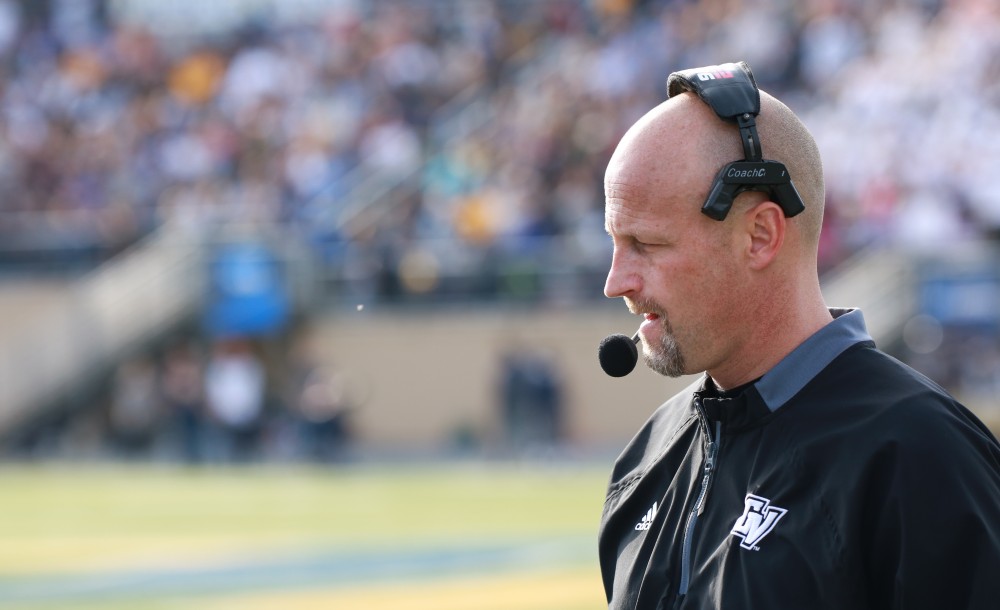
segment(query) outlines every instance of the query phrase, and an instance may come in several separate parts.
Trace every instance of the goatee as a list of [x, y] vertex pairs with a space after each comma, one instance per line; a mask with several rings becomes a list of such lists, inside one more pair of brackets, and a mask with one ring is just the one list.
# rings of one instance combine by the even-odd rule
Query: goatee
[[678, 377], [686, 374], [685, 359], [675, 338], [673, 329], [665, 312], [653, 302], [648, 300], [632, 300], [625, 298], [626, 303], [630, 311], [634, 314], [654, 314], [659, 318], [655, 321], [662, 325], [662, 331], [660, 339], [656, 344], [650, 345], [643, 341], [643, 358], [647, 367], [662, 375], [670, 377]]

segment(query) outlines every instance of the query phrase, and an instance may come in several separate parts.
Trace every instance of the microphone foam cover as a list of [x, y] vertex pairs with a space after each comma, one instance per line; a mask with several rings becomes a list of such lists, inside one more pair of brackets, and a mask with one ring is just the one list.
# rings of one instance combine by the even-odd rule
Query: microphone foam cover
[[602, 369], [609, 375], [615, 377], [622, 377], [628, 375], [634, 368], [638, 360], [638, 348], [631, 338], [623, 334], [616, 334], [606, 337], [599, 346], [599, 359]]

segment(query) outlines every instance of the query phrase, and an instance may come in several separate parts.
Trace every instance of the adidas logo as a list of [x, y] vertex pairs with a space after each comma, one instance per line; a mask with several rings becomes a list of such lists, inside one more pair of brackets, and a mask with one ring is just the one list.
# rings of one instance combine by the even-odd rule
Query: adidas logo
[[640, 521], [636, 524], [634, 529], [637, 531], [644, 531], [649, 530], [657, 512], [658, 508], [658, 503], [654, 502]]

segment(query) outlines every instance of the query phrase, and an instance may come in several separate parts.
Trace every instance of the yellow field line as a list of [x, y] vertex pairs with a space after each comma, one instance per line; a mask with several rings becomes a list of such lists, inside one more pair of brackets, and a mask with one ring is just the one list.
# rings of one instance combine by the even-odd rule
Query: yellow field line
[[548, 570], [535, 572], [449, 579], [430, 582], [385, 584], [337, 590], [322, 590], [230, 596], [223, 599], [199, 601], [198, 607], [207, 610], [321, 610], [362, 608], [368, 610], [596, 610], [606, 607], [597, 566], [570, 570]]

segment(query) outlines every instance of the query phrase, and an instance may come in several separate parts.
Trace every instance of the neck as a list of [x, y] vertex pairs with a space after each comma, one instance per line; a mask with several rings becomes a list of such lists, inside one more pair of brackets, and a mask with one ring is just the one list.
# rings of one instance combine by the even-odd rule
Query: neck
[[734, 388], [761, 377], [803, 342], [827, 324], [833, 319], [823, 300], [817, 280], [808, 290], [799, 292], [767, 291], [767, 299], [752, 301], [756, 305], [745, 310], [754, 323], [736, 349], [724, 361], [706, 371], [722, 390]]

